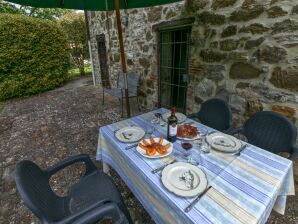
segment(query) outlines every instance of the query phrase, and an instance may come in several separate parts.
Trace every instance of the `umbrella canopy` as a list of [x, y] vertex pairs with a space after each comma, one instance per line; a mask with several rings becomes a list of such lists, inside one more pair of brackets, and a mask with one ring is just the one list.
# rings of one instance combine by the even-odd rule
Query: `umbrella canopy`
[[[7, 1], [19, 4], [41, 8], [56, 8], [75, 9], [99, 11], [115, 10], [114, 0], [9, 0]], [[165, 4], [182, 1], [180, 0], [120, 0], [119, 5], [120, 9], [141, 8], [148, 7]]]
[[154, 6], [182, 1], [183, 0], [9, 0], [7, 1], [19, 4], [41, 8], [56, 8], [75, 9], [82, 10], [101, 11], [105, 11], [116, 10], [116, 16], [118, 32], [119, 42], [119, 47], [121, 58], [121, 62], [124, 81], [125, 88], [125, 92], [126, 106], [127, 116], [130, 117], [130, 113], [129, 96], [127, 79], [126, 75], [127, 71], [125, 54], [124, 51], [122, 29], [121, 24], [120, 13], [120, 9], [141, 8], [150, 7]]

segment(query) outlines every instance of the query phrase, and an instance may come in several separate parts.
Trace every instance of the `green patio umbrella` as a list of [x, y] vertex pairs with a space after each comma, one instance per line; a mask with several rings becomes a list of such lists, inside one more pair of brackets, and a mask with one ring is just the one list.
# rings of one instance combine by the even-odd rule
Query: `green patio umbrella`
[[107, 11], [114, 10], [116, 11], [117, 29], [118, 29], [119, 45], [121, 58], [122, 72], [124, 80], [127, 116], [130, 117], [130, 110], [128, 90], [127, 80], [126, 73], [127, 73], [126, 60], [124, 50], [122, 31], [120, 15], [120, 9], [142, 8], [171, 3], [182, 1], [183, 0], [8, 0], [9, 2], [40, 8], [56, 8], [75, 9], [80, 10], [103, 11]]

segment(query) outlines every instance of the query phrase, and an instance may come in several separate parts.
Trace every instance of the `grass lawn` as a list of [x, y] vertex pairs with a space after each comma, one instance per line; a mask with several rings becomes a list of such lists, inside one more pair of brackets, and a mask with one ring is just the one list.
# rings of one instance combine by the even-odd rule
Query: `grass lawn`
[[[73, 68], [75, 69], [70, 69], [68, 73], [68, 79], [70, 80], [77, 77], [80, 77], [80, 73], [78, 68]], [[84, 69], [85, 71], [85, 75], [87, 76], [92, 75], [92, 66], [90, 65], [85, 65]]]

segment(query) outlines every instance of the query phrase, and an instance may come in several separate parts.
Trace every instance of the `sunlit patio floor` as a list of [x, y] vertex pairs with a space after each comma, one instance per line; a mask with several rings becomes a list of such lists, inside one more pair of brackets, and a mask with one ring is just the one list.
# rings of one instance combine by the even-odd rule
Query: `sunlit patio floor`
[[[0, 153], [1, 157], [0, 166], [0, 173], [1, 177], [0, 186], [0, 223], [38, 223], [38, 219], [25, 207], [17, 193], [14, 181], [14, 176], [15, 166], [18, 161], [25, 159], [33, 160], [39, 165], [44, 168], [52, 165], [62, 159], [78, 153], [88, 153], [94, 161], [97, 145], [98, 127], [106, 125], [121, 120], [119, 102], [111, 97], [107, 97], [105, 105], [101, 104], [102, 94], [100, 88], [92, 86], [92, 79], [88, 77], [73, 81], [61, 88], [35, 96], [22, 99], [14, 100], [7, 102], [2, 112], [0, 112]], [[115, 172], [112, 171], [111, 174], [122, 194], [135, 222], [141, 224], [154, 223], [138, 201]], [[62, 195], [66, 194], [66, 190], [70, 184], [76, 181], [83, 170], [81, 165], [76, 165], [66, 169], [54, 176], [51, 182], [52, 187], [57, 194]], [[293, 196], [288, 198], [286, 215], [282, 216], [273, 212], [268, 223], [298, 223], [298, 196]], [[133, 107], [133, 114], [139, 113], [137, 109]], [[296, 180], [296, 192], [298, 192], [298, 180]], [[101, 164], [96, 162], [97, 166], [101, 169]]]

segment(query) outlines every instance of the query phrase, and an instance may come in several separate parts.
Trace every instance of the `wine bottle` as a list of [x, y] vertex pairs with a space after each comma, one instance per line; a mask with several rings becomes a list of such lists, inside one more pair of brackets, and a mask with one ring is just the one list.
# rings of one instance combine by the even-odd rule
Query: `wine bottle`
[[175, 142], [176, 141], [177, 129], [178, 120], [176, 116], [175, 117], [176, 109], [175, 107], [172, 107], [171, 111], [171, 115], [168, 119], [167, 137], [167, 140], [171, 142]]

